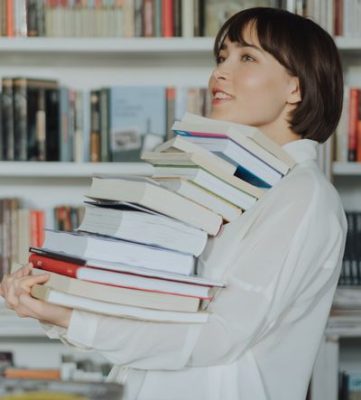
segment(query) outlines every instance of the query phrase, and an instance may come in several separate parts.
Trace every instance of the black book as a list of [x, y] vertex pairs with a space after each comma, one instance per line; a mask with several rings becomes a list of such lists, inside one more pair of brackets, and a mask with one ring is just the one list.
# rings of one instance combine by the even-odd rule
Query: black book
[[46, 161], [60, 161], [60, 119], [59, 121], [60, 113], [60, 96], [59, 89], [57, 83], [55, 83], [49, 87], [45, 88], [45, 101], [46, 123], [46, 135], [45, 140], [46, 144], [45, 147]]
[[13, 79], [5, 76], [2, 80], [2, 122], [3, 144], [3, 151], [2, 158], [3, 160], [12, 161], [14, 160], [14, 113], [13, 90]]

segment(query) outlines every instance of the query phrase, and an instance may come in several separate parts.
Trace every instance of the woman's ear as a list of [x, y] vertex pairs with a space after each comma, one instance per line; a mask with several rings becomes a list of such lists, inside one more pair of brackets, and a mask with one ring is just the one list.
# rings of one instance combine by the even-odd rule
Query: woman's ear
[[287, 99], [287, 103], [290, 104], [296, 104], [301, 102], [302, 100], [299, 82], [299, 78], [297, 77], [291, 77], [289, 85], [290, 91], [289, 89], [289, 94]]

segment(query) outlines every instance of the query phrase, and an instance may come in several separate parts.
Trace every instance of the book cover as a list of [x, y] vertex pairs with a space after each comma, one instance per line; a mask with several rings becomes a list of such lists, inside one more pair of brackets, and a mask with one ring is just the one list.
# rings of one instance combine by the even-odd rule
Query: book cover
[[146, 150], [149, 151], [164, 140], [166, 131], [166, 88], [159, 86], [122, 86], [109, 88], [109, 107], [110, 113], [109, 117], [110, 147], [111, 157], [112, 161], [139, 161], [141, 152]]

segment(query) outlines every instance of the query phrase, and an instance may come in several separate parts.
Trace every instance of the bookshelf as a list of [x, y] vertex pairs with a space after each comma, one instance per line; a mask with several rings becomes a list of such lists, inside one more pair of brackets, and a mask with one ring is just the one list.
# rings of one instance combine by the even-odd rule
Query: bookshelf
[[82, 163], [66, 162], [8, 162], [0, 162], [0, 179], [5, 178], [23, 178], [27, 177], [34, 178], [88, 178], [94, 175], [100, 175], [104, 174], [108, 175], [127, 174], [150, 175], [152, 170], [152, 166], [148, 164], [140, 162], [128, 163], [127, 162], [121, 163], [94, 163], [86, 162]]
[[[56, 78], [63, 84], [79, 89], [88, 89], [92, 87], [131, 84], [140, 85], [151, 84], [205, 86], [213, 65], [212, 52], [213, 40], [209, 38], [135, 38], [129, 39], [113, 38], [0, 38], [0, 54], [2, 61], [0, 67], [0, 77], [7, 75], [49, 78]], [[134, 174], [149, 174], [152, 168], [144, 163], [92, 163], [0, 162], [0, 196], [19, 196], [25, 198], [25, 204], [29, 206], [50, 207], [63, 202], [80, 203], [93, 175], [125, 173]], [[28, 360], [31, 355], [44, 354], [41, 362], [34, 366], [56, 366], [57, 355], [64, 351], [62, 344], [49, 341], [37, 323], [17, 317], [4, 311], [4, 306], [0, 302], [0, 320], [4, 322], [0, 331], [0, 349], [5, 350], [14, 346], [18, 354], [25, 354]], [[339, 362], [348, 364], [342, 356], [342, 347], [338, 344], [346, 337], [353, 339], [361, 337], [361, 330], [351, 331], [346, 325], [338, 330], [327, 330], [315, 368], [312, 393], [312, 400], [337, 400], [337, 374]], [[334, 182], [340, 193], [346, 209], [361, 209], [360, 195], [361, 187], [359, 179], [361, 175], [361, 164], [353, 163], [332, 163], [332, 173]], [[361, 85], [361, 39], [336, 37], [336, 41], [344, 63], [346, 81], [352, 85]], [[361, 348], [360, 342], [351, 342]], [[46, 364], [47, 356], [51, 363]], [[44, 351], [36, 350], [41, 346]], [[293, 1], [289, 1], [291, 10]]]
[[25, 53], [57, 53], [80, 54], [140, 54], [154, 54], [152, 55], [171, 54], [178, 55], [185, 54], [186, 56], [195, 55], [202, 53], [206, 54], [212, 49], [213, 43], [212, 38], [201, 37], [191, 38], [90, 38], [40, 38], [0, 38], [0, 52], [8, 54]]

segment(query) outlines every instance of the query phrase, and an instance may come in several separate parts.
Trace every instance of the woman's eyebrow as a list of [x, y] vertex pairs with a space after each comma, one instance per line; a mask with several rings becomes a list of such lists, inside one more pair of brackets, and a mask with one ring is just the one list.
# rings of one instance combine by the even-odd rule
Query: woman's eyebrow
[[245, 42], [241, 43], [237, 42], [236, 44], [235, 42], [236, 47], [242, 48], [247, 47], [249, 47], [254, 49], [262, 53], [264, 53], [264, 50], [258, 46], [255, 45], [250, 43]]
[[[254, 49], [262, 53], [263, 54], [266, 52], [261, 48], [260, 47], [244, 41], [245, 42], [239, 43], [241, 42], [232, 42], [236, 47], [241, 48], [249, 47]], [[227, 50], [228, 48], [227, 44], [223, 43], [220, 47], [220, 50]]]

